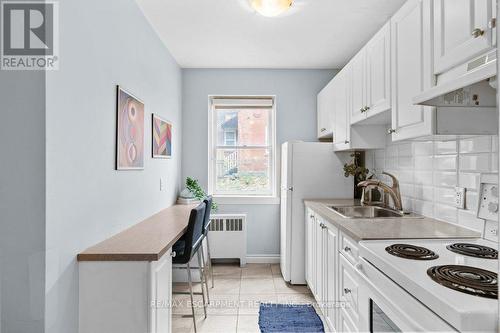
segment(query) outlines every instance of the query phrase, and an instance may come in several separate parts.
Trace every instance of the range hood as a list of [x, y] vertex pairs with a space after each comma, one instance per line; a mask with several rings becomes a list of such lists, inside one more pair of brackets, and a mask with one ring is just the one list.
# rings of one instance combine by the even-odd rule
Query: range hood
[[413, 98], [413, 104], [443, 107], [496, 107], [496, 86], [497, 62], [496, 49], [482, 56], [455, 68], [444, 74], [438, 76], [436, 85]]

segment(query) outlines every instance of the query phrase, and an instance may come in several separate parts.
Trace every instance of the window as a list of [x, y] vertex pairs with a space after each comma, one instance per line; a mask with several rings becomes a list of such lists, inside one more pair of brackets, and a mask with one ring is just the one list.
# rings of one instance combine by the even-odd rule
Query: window
[[275, 196], [275, 129], [274, 125], [275, 111], [274, 97], [254, 97], [210, 97], [210, 126], [209, 181], [209, 192], [215, 195], [224, 196]]

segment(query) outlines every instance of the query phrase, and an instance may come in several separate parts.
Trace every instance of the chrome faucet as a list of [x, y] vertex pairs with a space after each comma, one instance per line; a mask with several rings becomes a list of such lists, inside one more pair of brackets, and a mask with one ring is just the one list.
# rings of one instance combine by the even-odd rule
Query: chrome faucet
[[371, 201], [365, 201], [366, 199], [365, 192], [367, 188], [372, 187], [379, 187], [387, 194], [392, 198], [394, 204], [394, 208], [389, 207], [389, 202], [385, 198], [385, 194], [383, 197], [383, 205], [388, 208], [391, 208], [398, 211], [403, 211], [401, 195], [400, 191], [399, 182], [395, 176], [390, 174], [386, 172], [381, 173], [388, 176], [392, 179], [392, 187], [386, 184], [379, 180], [370, 179], [360, 182], [357, 186], [363, 188], [363, 196], [361, 201], [362, 205], [370, 205]]

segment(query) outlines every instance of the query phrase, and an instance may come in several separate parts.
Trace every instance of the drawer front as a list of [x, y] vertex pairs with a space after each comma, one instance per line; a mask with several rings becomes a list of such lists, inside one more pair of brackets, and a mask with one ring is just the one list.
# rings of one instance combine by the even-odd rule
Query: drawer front
[[347, 332], [351, 333], [358, 332], [358, 329], [352, 320], [344, 309], [341, 309], [340, 314], [340, 332]]
[[340, 251], [344, 256], [346, 258], [354, 265], [356, 265], [357, 264], [359, 260], [358, 255], [358, 248], [357, 243], [350, 238], [344, 234], [342, 232], [341, 239], [341, 244]]
[[358, 278], [357, 273], [351, 263], [342, 256], [338, 256], [340, 257], [339, 264], [339, 292], [341, 301], [344, 302], [345, 306], [344, 310], [348, 313], [353, 320], [357, 321], [358, 319], [359, 299], [358, 301], [359, 287], [359, 282]]

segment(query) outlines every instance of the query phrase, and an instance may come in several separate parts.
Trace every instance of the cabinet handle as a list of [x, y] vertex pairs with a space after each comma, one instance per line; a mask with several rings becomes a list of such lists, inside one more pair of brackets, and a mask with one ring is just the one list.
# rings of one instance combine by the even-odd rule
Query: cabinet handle
[[491, 18], [488, 25], [489, 28], [492, 29], [496, 27], [496, 18]]
[[471, 34], [473, 38], [477, 38], [483, 35], [484, 35], [484, 30], [480, 29], [481, 28], [478, 28], [474, 29], [471, 33]]
[[347, 288], [344, 288], [344, 294], [348, 294], [352, 292], [351, 289]]
[[365, 107], [365, 111], [367, 111], [371, 108], [368, 106], [367, 106]]
[[361, 113], [365, 112], [365, 110], [363, 106], [361, 109], [360, 107], [360, 111]]
[[326, 131], [326, 128], [321, 128], [320, 132], [321, 131], [322, 132]]
[[387, 133], [390, 134], [394, 133], [397, 131], [394, 129], [388, 129]]
[[347, 246], [345, 246], [344, 249], [345, 252], [350, 252], [351, 250], [351, 248]]
[[349, 143], [349, 140], [345, 140], [344, 143], [347, 144]]
[[172, 256], [170, 257], [176, 257], [176, 252], [174, 251], [172, 251], [170, 255]]
[[308, 216], [312, 219], [313, 217], [314, 219], [314, 215], [313, 215]]

